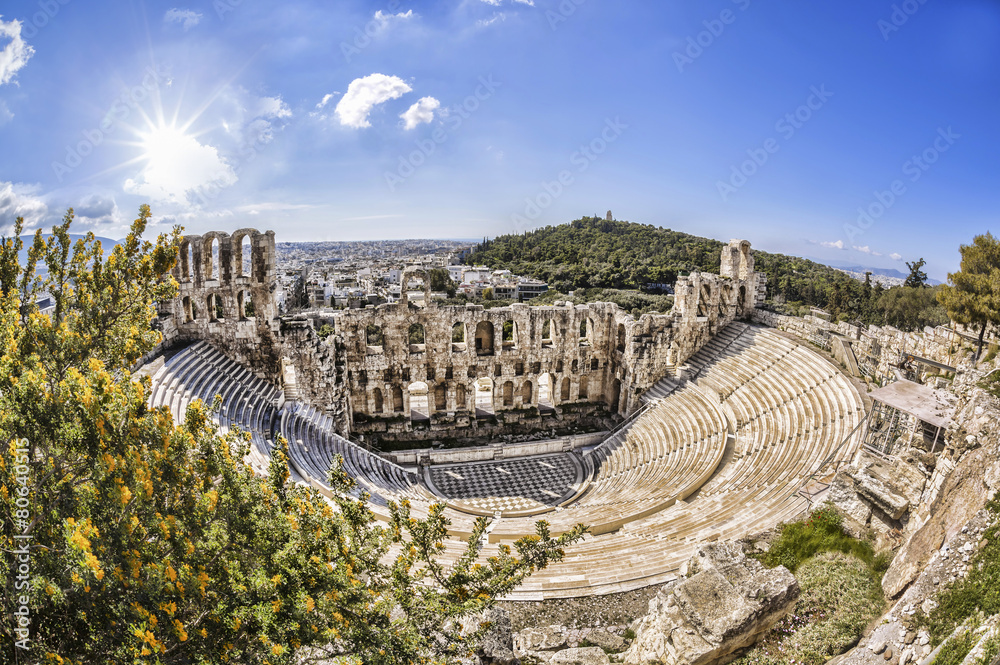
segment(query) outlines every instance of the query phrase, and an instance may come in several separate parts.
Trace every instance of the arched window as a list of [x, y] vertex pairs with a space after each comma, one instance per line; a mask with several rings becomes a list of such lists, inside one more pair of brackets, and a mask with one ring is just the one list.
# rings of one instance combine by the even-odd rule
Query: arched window
[[503, 406], [513, 406], [513, 382], [507, 380], [502, 387], [502, 400]]
[[447, 410], [447, 388], [445, 384], [438, 384], [435, 389], [435, 410], [439, 411], [443, 411]]
[[568, 401], [570, 398], [570, 390], [571, 386], [569, 378], [565, 377], [561, 382], [560, 401]]
[[457, 384], [455, 390], [456, 388], [456, 408], [459, 410], [464, 410], [467, 408], [466, 399], [466, 388], [464, 384]]
[[182, 305], [184, 321], [185, 323], [190, 322], [194, 320], [194, 313], [190, 296], [185, 296], [182, 300]]
[[493, 380], [487, 377], [481, 377], [475, 381], [475, 396], [474, 400], [477, 416], [490, 416], [494, 415], [493, 395]]
[[502, 346], [505, 348], [512, 348], [516, 347], [516, 324], [511, 320], [507, 320], [503, 322], [502, 333]]
[[618, 412], [620, 408], [620, 403], [621, 381], [617, 379], [614, 379], [611, 386], [610, 405], [611, 412]]
[[429, 419], [430, 413], [428, 398], [428, 387], [426, 383], [422, 382], [414, 382], [408, 386], [410, 413], [411, 420], [424, 420]]
[[492, 323], [488, 321], [482, 321], [477, 324], [475, 335], [475, 350], [478, 355], [494, 355], [494, 327]]
[[549, 407], [553, 406], [552, 393], [552, 387], [553, 380], [551, 375], [546, 373], [539, 376], [538, 383], [538, 399], [539, 405], [543, 405]]
[[589, 397], [588, 390], [588, 383], [589, 385], [588, 377], [584, 376], [580, 378], [579, 387], [579, 399], [586, 399]]
[[525, 381], [521, 388], [521, 392], [522, 404], [526, 406], [531, 404], [533, 391], [533, 386], [531, 381]]
[[382, 330], [380, 327], [374, 324], [368, 324], [366, 327], [366, 346], [371, 350], [381, 350], [384, 342], [384, 338]]
[[206, 298], [206, 304], [208, 316], [210, 321], [215, 321], [220, 318], [221, 306], [218, 302], [217, 296], [214, 294], [208, 294]]
[[617, 350], [621, 352], [625, 352], [626, 330], [624, 324], [619, 324], [617, 328]]
[[402, 388], [399, 386], [394, 386], [392, 389], [392, 394], [393, 412], [398, 413], [402, 413], [404, 408]]
[[221, 267], [219, 263], [219, 258], [220, 244], [218, 238], [213, 237], [206, 240], [203, 246], [203, 255], [202, 259], [204, 280], [221, 280]]
[[553, 346], [553, 337], [554, 339], [553, 331], [554, 325], [551, 319], [547, 319], [543, 322], [541, 334], [541, 345], [544, 347], [548, 347]]
[[384, 406], [383, 394], [380, 388], [375, 388], [373, 391], [373, 414], [382, 414]]
[[425, 335], [424, 326], [418, 323], [414, 323], [409, 327], [408, 334], [408, 341], [411, 352], [422, 351], [425, 349]]
[[193, 268], [192, 251], [192, 247], [190, 241], [186, 239], [182, 241], [180, 248], [180, 282], [189, 282], [193, 281], [192, 266]]
[[465, 336], [465, 323], [459, 322], [453, 325], [452, 330], [452, 338], [451, 340], [453, 344], [458, 346], [464, 350], [466, 341]]

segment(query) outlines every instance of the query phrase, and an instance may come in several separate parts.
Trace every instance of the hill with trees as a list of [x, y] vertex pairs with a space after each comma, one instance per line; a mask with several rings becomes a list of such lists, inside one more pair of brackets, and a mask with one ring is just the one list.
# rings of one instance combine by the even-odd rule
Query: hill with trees
[[[678, 277], [697, 271], [718, 273], [723, 242], [651, 225], [584, 217], [566, 224], [545, 227], [519, 235], [505, 235], [485, 240], [475, 247], [468, 261], [498, 269], [503, 268], [546, 281], [554, 292], [563, 294], [584, 289], [586, 293], [599, 294], [608, 289], [647, 291], [658, 291], [658, 285], [673, 284]], [[909, 264], [911, 274], [905, 287], [884, 288], [868, 279], [859, 281], [839, 270], [804, 258], [754, 250], [756, 269], [767, 276], [769, 306], [786, 313], [805, 314], [810, 306], [822, 308], [838, 318], [880, 325], [892, 325], [908, 330], [947, 323], [947, 315], [936, 299], [937, 287], [927, 287], [922, 260]]]

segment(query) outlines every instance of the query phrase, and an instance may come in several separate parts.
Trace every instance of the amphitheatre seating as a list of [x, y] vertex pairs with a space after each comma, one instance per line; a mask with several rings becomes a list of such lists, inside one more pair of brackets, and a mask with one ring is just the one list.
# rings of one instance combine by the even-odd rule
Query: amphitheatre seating
[[[861, 396], [836, 366], [806, 346], [767, 329], [733, 323], [689, 360], [685, 379], [665, 379], [643, 396], [644, 407], [600, 445], [584, 451], [580, 464], [588, 478], [573, 498], [530, 515], [511, 513], [495, 517], [481, 554], [492, 556], [500, 545], [534, 532], [535, 519], [544, 518], [556, 534], [580, 523], [592, 526], [584, 540], [568, 549], [564, 561], [537, 572], [509, 598], [529, 600], [622, 592], [669, 581], [702, 542], [743, 537], [793, 518], [810, 506], [798, 490], [865, 416]], [[345, 468], [372, 497], [372, 509], [382, 516], [388, 500], [410, 499], [414, 516], [424, 515], [436, 498], [415, 476], [337, 435], [329, 417], [304, 403], [283, 403], [282, 394], [204, 343], [196, 343], [169, 359], [155, 375], [151, 405], [167, 405], [177, 418], [193, 399], [222, 395], [219, 424], [249, 430], [254, 437], [248, 462], [265, 469], [274, 436], [287, 438], [293, 476], [327, 494], [326, 472], [335, 454], [343, 455]], [[456, 561], [466, 546], [460, 538], [470, 533], [474, 517], [451, 502], [444, 515], [452, 521], [441, 561]], [[858, 441], [850, 441], [846, 455], [856, 449]]]

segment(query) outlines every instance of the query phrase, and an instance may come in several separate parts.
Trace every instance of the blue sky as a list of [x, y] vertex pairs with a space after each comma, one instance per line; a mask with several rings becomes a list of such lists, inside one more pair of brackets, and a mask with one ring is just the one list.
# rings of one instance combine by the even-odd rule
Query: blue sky
[[189, 233], [252, 227], [275, 230], [280, 241], [434, 237], [475, 238], [525, 230], [613, 210], [615, 217], [722, 239], [747, 238], [760, 249], [904, 270], [903, 261], [924, 257], [933, 278], [958, 268], [958, 246], [995, 227], [1000, 201], [997, 120], [1000, 116], [1000, 2], [977, 0], [818, 0], [804, 4], [735, 0], [645, 2], [598, 0], [315, 1], [201, 0], [180, 4], [154, 1], [4, 0], [0, 13], [0, 228], [22, 214], [31, 228], [49, 224], [72, 205], [81, 216], [76, 229], [119, 238], [141, 203], [151, 203], [158, 225], [183, 224]]

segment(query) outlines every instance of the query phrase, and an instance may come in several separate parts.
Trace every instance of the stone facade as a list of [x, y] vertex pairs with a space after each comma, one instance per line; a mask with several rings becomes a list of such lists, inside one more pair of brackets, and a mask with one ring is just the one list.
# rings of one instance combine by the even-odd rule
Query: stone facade
[[[637, 320], [611, 303], [533, 307], [523, 304], [486, 310], [481, 306], [438, 306], [430, 299], [429, 276], [417, 267], [403, 270], [401, 302], [373, 307], [278, 317], [274, 233], [243, 229], [232, 234], [218, 232], [183, 237], [179, 261], [172, 274], [181, 286], [176, 300], [161, 304], [159, 321], [167, 344], [206, 339], [237, 361], [284, 388], [286, 398], [309, 402], [333, 416], [342, 434], [352, 432], [399, 440], [495, 436], [579, 424], [595, 426], [629, 414], [639, 406], [638, 397], [660, 379], [675, 372], [721, 329], [736, 319], [750, 316], [764, 296], [764, 275], [753, 271], [753, 257], [747, 240], [733, 240], [723, 250], [721, 275], [696, 273], [677, 279], [674, 308], [667, 314], [645, 314]], [[423, 307], [410, 302], [409, 285], [423, 280]], [[318, 336], [323, 328], [335, 334]]]

